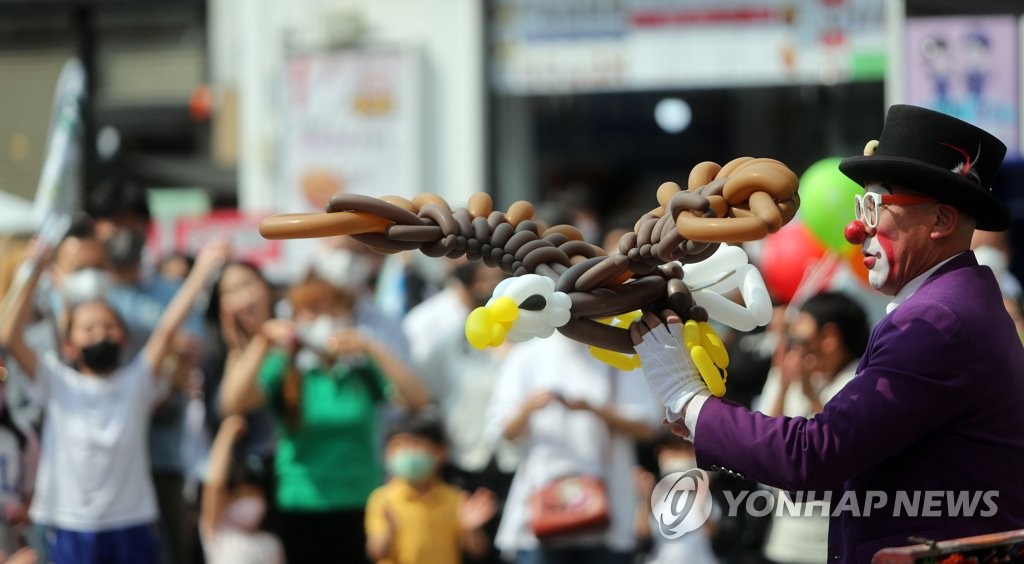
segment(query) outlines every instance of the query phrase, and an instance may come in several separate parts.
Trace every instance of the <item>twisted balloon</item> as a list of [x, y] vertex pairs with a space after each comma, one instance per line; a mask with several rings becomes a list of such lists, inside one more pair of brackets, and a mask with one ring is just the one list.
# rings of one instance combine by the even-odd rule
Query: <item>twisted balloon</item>
[[552, 280], [556, 292], [567, 294], [571, 302], [568, 321], [556, 328], [570, 338], [603, 349], [632, 355], [634, 349], [625, 326], [598, 321], [628, 312], [670, 309], [686, 320], [707, 321], [707, 311], [695, 304], [689, 288], [683, 282], [683, 264], [700, 262], [715, 253], [721, 243], [757, 240], [777, 230], [793, 218], [799, 205], [797, 176], [783, 163], [769, 158], [740, 157], [723, 166], [705, 161], [692, 168], [685, 190], [672, 181], [662, 184], [657, 191], [658, 206], [638, 219], [633, 229], [618, 241], [618, 251], [611, 254], [585, 240], [573, 225], [543, 226], [534, 220], [534, 206], [526, 201], [515, 202], [505, 211], [494, 210], [490, 196], [482, 192], [471, 195], [467, 206], [454, 208], [438, 195], [423, 193], [410, 200], [399, 196], [371, 197], [353, 194], [334, 195], [325, 213], [279, 214], [261, 222], [260, 233], [270, 239], [304, 238], [349, 235], [381, 254], [417, 250], [429, 256], [466, 257], [500, 269], [516, 278], [532, 273]]

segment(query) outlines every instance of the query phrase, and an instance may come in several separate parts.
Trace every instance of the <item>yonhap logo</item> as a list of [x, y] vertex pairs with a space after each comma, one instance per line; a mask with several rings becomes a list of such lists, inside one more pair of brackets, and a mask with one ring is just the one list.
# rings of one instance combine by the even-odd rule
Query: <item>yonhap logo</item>
[[671, 473], [662, 478], [655, 487], [651, 496], [651, 511], [658, 525], [659, 532], [668, 540], [678, 539], [685, 534], [701, 527], [711, 517], [712, 505], [709, 490], [709, 477], [705, 471], [698, 469], [684, 471]]

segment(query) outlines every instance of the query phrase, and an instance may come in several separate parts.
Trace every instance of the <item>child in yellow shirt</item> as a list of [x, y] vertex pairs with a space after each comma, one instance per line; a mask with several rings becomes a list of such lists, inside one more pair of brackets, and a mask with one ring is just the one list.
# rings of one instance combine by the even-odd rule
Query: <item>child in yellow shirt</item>
[[495, 514], [496, 504], [492, 492], [480, 488], [470, 496], [440, 479], [440, 472], [447, 456], [447, 449], [440, 420], [425, 414], [405, 416], [389, 429], [385, 452], [386, 467], [391, 478], [389, 482], [373, 491], [366, 507], [365, 518], [368, 556], [374, 561], [392, 564], [433, 563], [461, 563], [461, 551], [475, 557], [485, 554], [488, 548], [488, 540], [481, 527]]

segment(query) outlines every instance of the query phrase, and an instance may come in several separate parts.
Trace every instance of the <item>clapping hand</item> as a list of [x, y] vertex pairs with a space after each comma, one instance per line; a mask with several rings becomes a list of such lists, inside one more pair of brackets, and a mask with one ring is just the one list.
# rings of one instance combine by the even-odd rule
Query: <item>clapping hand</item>
[[479, 488], [470, 496], [464, 500], [459, 513], [460, 524], [463, 530], [471, 531], [480, 529], [494, 516], [497, 510], [497, 504], [494, 496], [492, 492], [483, 488]]

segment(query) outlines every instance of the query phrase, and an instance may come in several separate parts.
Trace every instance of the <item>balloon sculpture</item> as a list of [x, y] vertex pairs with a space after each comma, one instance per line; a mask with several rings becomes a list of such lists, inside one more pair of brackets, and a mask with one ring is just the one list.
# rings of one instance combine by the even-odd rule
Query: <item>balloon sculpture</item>
[[[572, 339], [591, 345], [595, 356], [622, 369], [638, 367], [627, 325], [643, 311], [671, 310], [686, 321], [687, 346], [706, 380], [725, 379], [710, 364], [724, 370], [728, 362], [720, 341], [707, 324], [709, 317], [744, 331], [769, 322], [772, 308], [763, 281], [742, 250], [722, 243], [757, 240], [775, 232], [794, 217], [799, 205], [797, 176], [785, 165], [773, 159], [742, 157], [723, 165], [703, 161], [691, 170], [686, 191], [673, 181], [662, 184], [657, 191], [658, 207], [643, 215], [618, 242], [618, 251], [609, 255], [601, 248], [585, 242], [577, 229], [567, 224], [544, 228], [533, 220], [534, 206], [518, 200], [504, 212], [495, 210], [487, 193], [474, 193], [466, 207], [454, 208], [436, 194], [422, 193], [411, 200], [396, 196], [373, 197], [351, 194], [334, 195], [325, 213], [282, 214], [266, 218], [259, 228], [264, 237], [276, 239], [349, 235], [376, 252], [391, 253], [418, 249], [428, 256], [466, 257], [497, 267], [513, 277], [500, 283], [487, 305], [472, 312], [466, 326], [468, 340], [478, 347], [551, 335], [555, 329]], [[716, 393], [724, 392], [724, 386], [709, 384]], [[725, 297], [738, 294], [742, 305]]]

